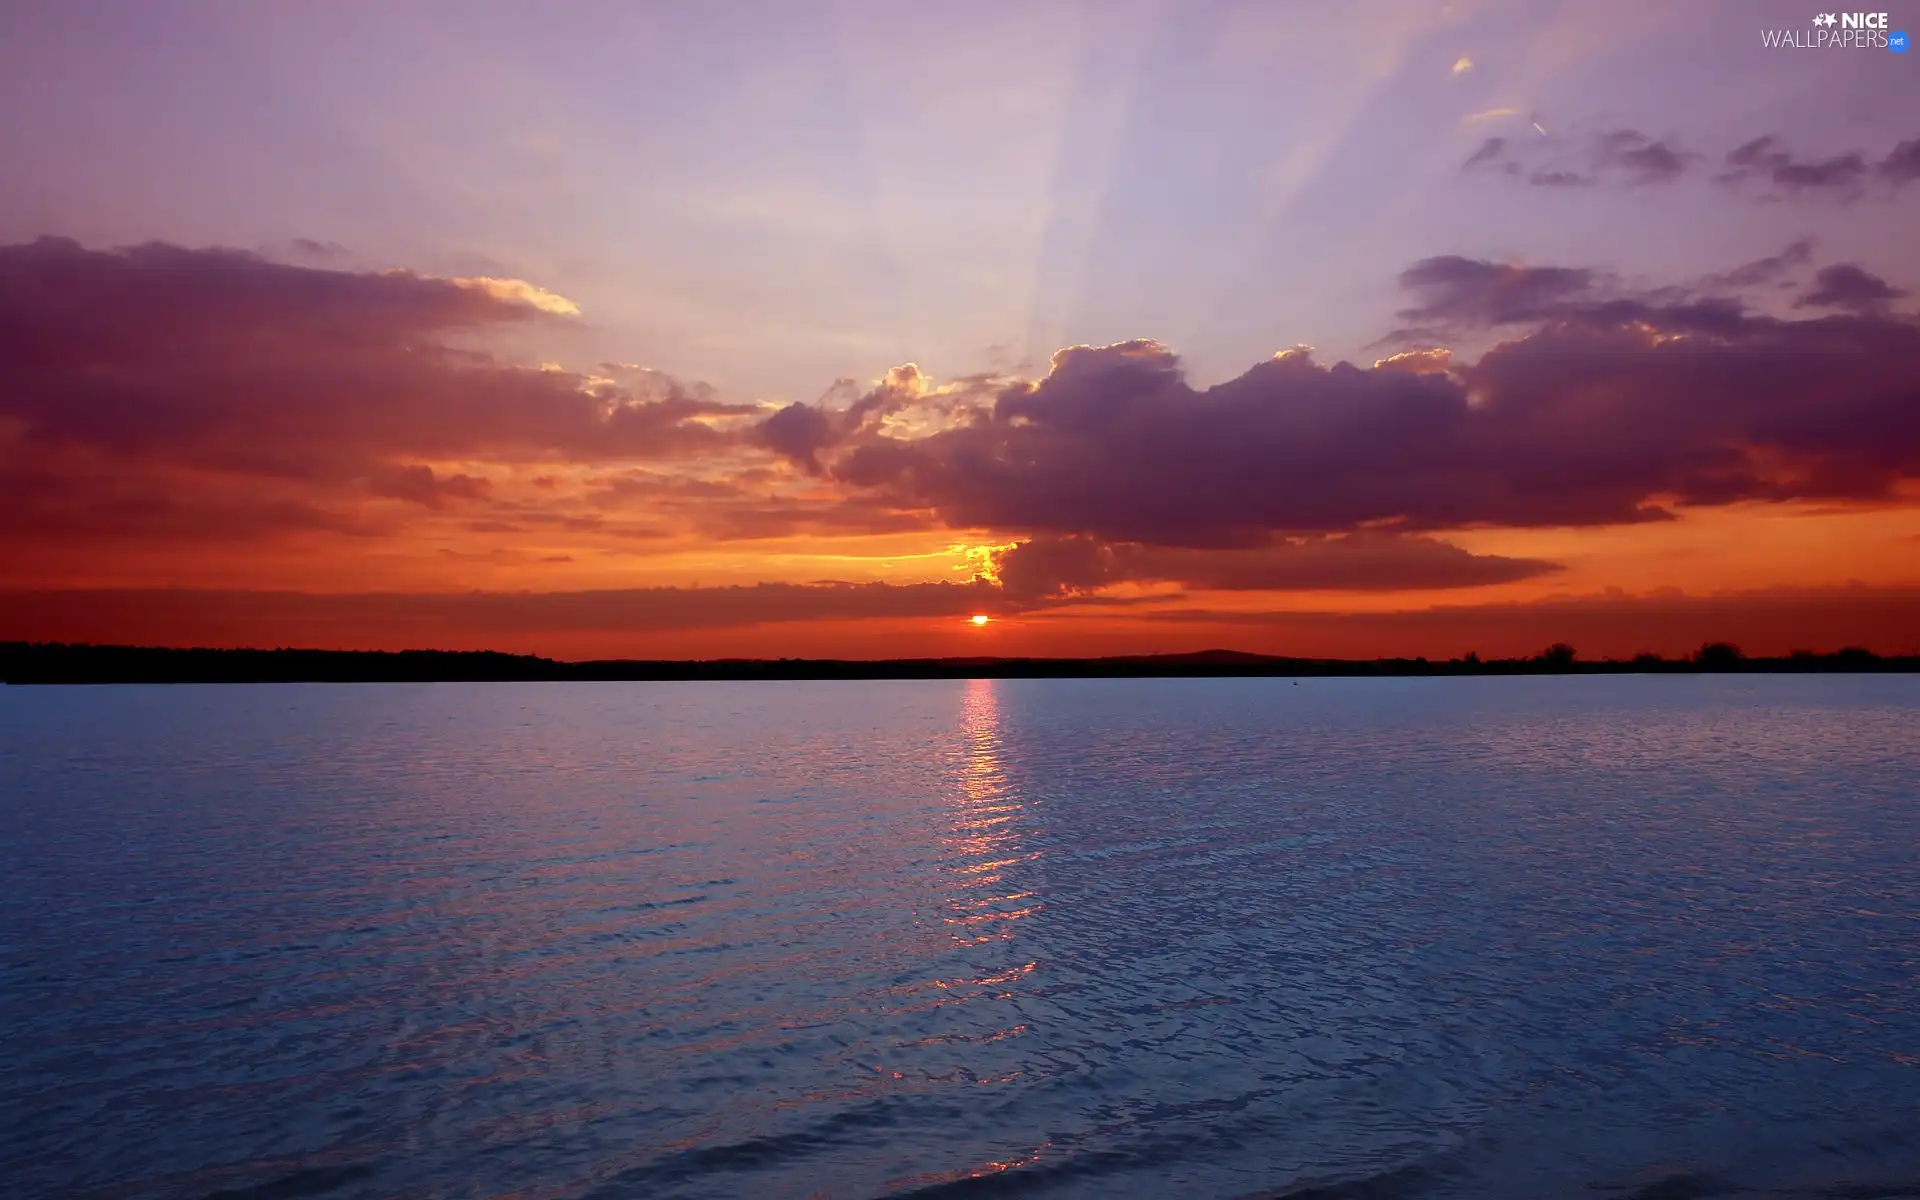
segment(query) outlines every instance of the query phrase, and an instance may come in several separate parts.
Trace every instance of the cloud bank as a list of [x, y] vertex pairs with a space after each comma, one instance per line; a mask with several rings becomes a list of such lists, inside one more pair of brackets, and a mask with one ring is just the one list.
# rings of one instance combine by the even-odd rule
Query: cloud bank
[[[567, 564], [575, 555], [516, 540], [563, 534], [631, 545], [950, 531], [990, 538], [989, 573], [966, 585], [766, 584], [763, 589], [639, 589], [570, 601], [472, 600], [459, 618], [474, 629], [529, 604], [566, 629], [589, 613], [646, 613], [653, 629], [1046, 610], [1151, 593], [1430, 592], [1542, 579], [1561, 569], [1553, 560], [1475, 554], [1447, 540], [1456, 530], [1607, 526], [1668, 520], [1685, 507], [1757, 502], [1896, 502], [1920, 475], [1920, 323], [1899, 309], [1908, 291], [1854, 263], [1816, 264], [1809, 240], [1688, 286], [1637, 288], [1595, 267], [1432, 256], [1402, 272], [1401, 351], [1364, 366], [1286, 350], [1213, 387], [1193, 387], [1175, 350], [1149, 339], [1059, 350], [1042, 378], [981, 375], [938, 385], [910, 364], [863, 388], [843, 380], [818, 401], [772, 406], [615, 363], [588, 372], [514, 364], [473, 347], [489, 332], [572, 319], [574, 304], [530, 282], [294, 266], [238, 252], [153, 245], [105, 251], [48, 238], [0, 249], [0, 548], [134, 544], [228, 546], [282, 537], [398, 539], [422, 520], [465, 535], [448, 560]], [[1699, 160], [1660, 141], [1619, 135], [1596, 151], [1601, 172], [1663, 185]], [[1794, 164], [1763, 140], [1739, 151], [1753, 171]], [[1755, 307], [1750, 290], [1796, 287], [1785, 307]], [[1899, 177], [1912, 157], [1904, 145], [1869, 171]], [[1455, 338], [1493, 343], [1471, 362], [1445, 347]], [[386, 598], [383, 621], [411, 602]]]

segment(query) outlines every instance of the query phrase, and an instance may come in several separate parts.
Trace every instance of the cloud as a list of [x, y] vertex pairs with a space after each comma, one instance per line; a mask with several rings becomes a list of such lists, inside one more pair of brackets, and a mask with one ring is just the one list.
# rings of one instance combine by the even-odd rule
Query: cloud
[[1900, 143], [1878, 164], [1876, 170], [1881, 177], [1896, 187], [1920, 179], [1920, 139], [1911, 139]]
[[1742, 144], [1726, 155], [1726, 171], [1719, 179], [1731, 185], [1772, 184], [1785, 196], [1827, 194], [1850, 200], [1865, 194], [1868, 185], [1878, 179], [1891, 193], [1920, 178], [1920, 138], [1901, 142], [1876, 163], [1860, 150], [1819, 158], [1801, 158], [1786, 150], [1777, 136], [1767, 135]]
[[1042, 599], [1092, 592], [1120, 582], [1170, 582], [1192, 590], [1243, 591], [1381, 591], [1467, 588], [1531, 578], [1561, 569], [1551, 562], [1475, 554], [1431, 537], [1360, 534], [1275, 541], [1248, 549], [1199, 549], [1105, 542], [1086, 536], [1046, 537], [1019, 543], [995, 557], [995, 573], [1009, 596], [1018, 599]]
[[1812, 239], [1800, 239], [1772, 255], [1686, 285], [1646, 289], [1633, 287], [1614, 276], [1591, 269], [1505, 263], [1457, 256], [1441, 256], [1420, 261], [1401, 273], [1399, 284], [1420, 300], [1396, 315], [1416, 324], [1390, 332], [1375, 345], [1424, 340], [1517, 324], [1562, 320], [1615, 325], [1657, 318], [1662, 327], [1673, 332], [1728, 333], [1738, 328], [1746, 313], [1741, 302], [1725, 295], [1777, 282], [1811, 260]]
[[1375, 370], [1398, 371], [1414, 374], [1444, 374], [1451, 368], [1453, 356], [1451, 350], [1441, 347], [1435, 347], [1401, 352], [1375, 361], [1374, 366]]
[[[1689, 175], [1707, 156], [1682, 148], [1671, 139], [1655, 139], [1635, 129], [1617, 129], [1572, 140], [1556, 137], [1514, 140], [1496, 136], [1482, 141], [1461, 164], [1468, 173], [1490, 172], [1549, 188], [1583, 187], [1609, 183], [1629, 187], [1671, 184]], [[1920, 138], [1902, 142], [1877, 163], [1860, 150], [1813, 158], [1796, 155], [1774, 134], [1748, 140], [1724, 154], [1718, 181], [1763, 199], [1828, 196], [1849, 200], [1865, 195], [1876, 179], [1891, 192], [1920, 177]]]
[[1435, 372], [1320, 364], [1301, 351], [1287, 352], [1211, 389], [1190, 387], [1174, 352], [1147, 340], [1061, 351], [1044, 380], [1004, 385], [994, 400], [955, 427], [915, 438], [868, 435], [841, 446], [823, 463], [829, 477], [897, 509], [928, 509], [949, 525], [1028, 535], [1088, 536], [1102, 543], [1249, 549], [1283, 536], [1377, 528], [1406, 533], [1476, 525], [1577, 526], [1665, 519], [1671, 506], [1793, 499], [1884, 500], [1920, 471], [1920, 323], [1866, 312], [1797, 322], [1756, 314], [1731, 299], [1668, 301], [1627, 291], [1591, 270], [1441, 257], [1414, 265], [1402, 280], [1421, 300], [1406, 316], [1468, 329], [1517, 325], [1518, 333], [1474, 362]]
[[1822, 159], [1798, 159], [1782, 148], [1778, 137], [1767, 135], [1749, 141], [1729, 152], [1724, 159], [1729, 171], [1722, 177], [1725, 182], [1739, 183], [1755, 180], [1770, 182], [1792, 192], [1815, 191], [1857, 191], [1869, 174], [1869, 164], [1859, 152], [1851, 152]]
[[319, 259], [335, 259], [347, 256], [348, 250], [337, 242], [319, 240], [303, 237], [296, 237], [291, 240], [291, 248], [297, 253]]
[[1528, 138], [1517, 142], [1501, 136], [1485, 139], [1461, 165], [1468, 172], [1492, 170], [1516, 178], [1524, 176], [1530, 185], [1545, 187], [1580, 187], [1611, 181], [1630, 186], [1673, 183], [1701, 156], [1675, 147], [1670, 141], [1652, 139], [1637, 130], [1621, 129], [1597, 134], [1575, 144], [1559, 138]]
[[796, 402], [781, 409], [761, 423], [757, 431], [762, 444], [813, 473], [820, 472], [819, 453], [842, 439], [840, 423], [826, 409]]
[[1463, 170], [1467, 170], [1510, 162], [1508, 138], [1500, 136], [1493, 136], [1484, 140], [1462, 164]]
[[1628, 129], [1610, 132], [1599, 136], [1596, 152], [1597, 168], [1603, 171], [1617, 168], [1631, 184], [1669, 183], [1680, 177], [1688, 164], [1699, 156], [1680, 151], [1666, 142], [1653, 140], [1638, 131]]
[[730, 439], [698, 418], [755, 412], [753, 406], [721, 404], [701, 389], [655, 378], [638, 390], [564, 371], [523, 368], [447, 344], [449, 336], [551, 318], [549, 293], [510, 281], [449, 281], [404, 272], [360, 273], [276, 264], [233, 250], [189, 250], [157, 243], [118, 251], [95, 251], [59, 238], [0, 248], [0, 370], [12, 383], [0, 395], [0, 418], [23, 423], [25, 442], [41, 446], [82, 446], [236, 470], [318, 472], [397, 458], [438, 458], [495, 453], [572, 458], [670, 457], [719, 448]]
[[1763, 257], [1702, 281], [1703, 286], [1710, 288], [1728, 287], [1738, 289], [1752, 288], [1776, 282], [1811, 261], [1814, 242], [1809, 238], [1802, 238], [1790, 243], [1777, 254]]
[[475, 277], [449, 280], [456, 286], [481, 292], [494, 299], [511, 304], [523, 304], [542, 312], [560, 315], [579, 315], [580, 310], [576, 304], [564, 297], [522, 280], [509, 278]]
[[1846, 309], [1858, 313], [1869, 314], [1883, 312], [1889, 303], [1908, 294], [1905, 290], [1895, 288], [1879, 277], [1854, 264], [1836, 264], [1821, 269], [1815, 276], [1814, 287], [1796, 299], [1795, 307], [1826, 307]]
[[615, 378], [509, 364], [467, 347], [472, 335], [557, 319], [571, 304], [529, 283], [503, 279], [444, 280], [403, 271], [361, 272], [276, 263], [245, 252], [151, 244], [118, 250], [91, 250], [66, 239], [0, 246], [0, 478], [33, 525], [16, 536], [130, 538], [227, 530], [265, 537], [288, 529], [365, 529], [381, 523], [356, 511], [366, 497], [409, 500], [427, 509], [487, 499], [491, 488], [478, 474], [437, 474], [432, 462], [632, 461], [723, 454], [741, 444], [737, 426], [763, 411], [757, 405], [721, 403], [706, 389], [640, 370]]
[[1421, 295], [1421, 303], [1400, 311], [1401, 318], [1422, 322], [1468, 322], [1493, 326], [1534, 319], [1556, 312], [1571, 297], [1591, 291], [1597, 278], [1592, 270], [1557, 267], [1532, 267], [1452, 256], [1440, 256], [1420, 261], [1402, 272], [1398, 280], [1403, 288]]
[[[817, 401], [780, 407], [734, 402], [644, 368], [607, 363], [595, 374], [514, 365], [469, 348], [490, 331], [558, 319], [520, 293], [398, 272], [369, 273], [290, 266], [239, 253], [152, 246], [106, 252], [49, 239], [0, 249], [0, 547], [396, 534], [427, 522], [488, 562], [496, 539], [533, 562], [587, 539], [622, 553], [756, 539], [976, 530], [1017, 546], [999, 560], [1002, 603], [1043, 603], [1128, 583], [1206, 590], [1418, 590], [1485, 586], [1544, 576], [1555, 563], [1470, 554], [1440, 535], [1472, 526], [1581, 526], [1669, 519], [1675, 506], [1792, 499], [1886, 499], [1920, 474], [1920, 325], [1887, 309], [1895, 287], [1846, 263], [1821, 270], [1801, 302], [1828, 315], [1787, 321], [1690, 287], [1645, 292], [1592, 267], [1434, 256], [1404, 271], [1403, 350], [1363, 367], [1287, 350], [1212, 388], [1192, 387], [1174, 351], [1150, 339], [1062, 349], [1039, 380], [981, 374], [939, 385], [910, 363], [865, 386], [842, 380]], [[1779, 284], [1812, 260], [1810, 243], [1729, 271], [1715, 286]], [[1446, 348], [1456, 335], [1485, 341], [1490, 330], [1507, 339], [1471, 362]]]
[[163, 464], [127, 464], [85, 454], [23, 452], [0, 435], [0, 561], [13, 549], [29, 543], [72, 546], [108, 539], [121, 542], [238, 542], [320, 532], [360, 538], [395, 533], [396, 524], [389, 515], [365, 512], [347, 496], [315, 494], [314, 489], [284, 480], [206, 475], [169, 469]]
[[490, 494], [492, 485], [488, 480], [461, 474], [438, 478], [430, 467], [423, 465], [385, 467], [369, 480], [369, 490], [376, 496], [406, 500], [434, 510], [443, 507], [450, 501], [483, 500]]
[[[661, 472], [632, 469], [588, 481], [577, 500], [588, 509], [610, 512], [645, 511], [656, 519], [703, 539], [722, 542], [815, 535], [836, 536], [920, 531], [939, 527], [926, 513], [897, 510], [837, 494], [779, 495], [748, 486], [751, 471], [728, 479], [705, 479]], [[551, 520], [557, 507], [551, 501], [533, 507], [530, 520]], [[522, 512], [518, 505], [500, 505], [499, 512]]]
[[820, 453], [880, 429], [891, 419], [911, 409], [920, 409], [936, 419], [963, 404], [972, 395], [993, 382], [993, 377], [968, 377], [943, 388], [935, 388], [915, 363], [894, 367], [873, 388], [860, 393], [852, 380], [840, 380], [820, 404], [793, 403], [784, 407], [756, 426], [749, 440], [781, 455], [810, 474], [821, 474]]
[[327, 505], [278, 489], [203, 484], [169, 484], [164, 477], [131, 477], [109, 473], [91, 474], [38, 469], [0, 461], [0, 553], [26, 543], [77, 544], [108, 538], [123, 542], [175, 542], [230, 543], [316, 532], [369, 538], [397, 532], [395, 522], [345, 505]]

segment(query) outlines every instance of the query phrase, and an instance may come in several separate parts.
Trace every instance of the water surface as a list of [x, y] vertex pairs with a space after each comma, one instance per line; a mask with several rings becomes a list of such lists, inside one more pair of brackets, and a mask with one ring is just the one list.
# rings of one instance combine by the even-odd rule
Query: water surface
[[1159, 1196], [1467, 1197], [1920, 1196], [1920, 678], [1703, 676], [1357, 680], [1062, 680], [0, 689], [0, 1192], [8, 1196], [730, 1197]]

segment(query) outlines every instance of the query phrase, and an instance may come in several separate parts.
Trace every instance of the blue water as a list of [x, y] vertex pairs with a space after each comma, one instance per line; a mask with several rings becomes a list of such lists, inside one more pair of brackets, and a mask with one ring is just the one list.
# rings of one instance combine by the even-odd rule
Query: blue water
[[1393, 680], [977, 681], [0, 689], [0, 1196], [226, 1197], [1467, 1197], [1920, 1196], [1920, 677], [1697, 677]]

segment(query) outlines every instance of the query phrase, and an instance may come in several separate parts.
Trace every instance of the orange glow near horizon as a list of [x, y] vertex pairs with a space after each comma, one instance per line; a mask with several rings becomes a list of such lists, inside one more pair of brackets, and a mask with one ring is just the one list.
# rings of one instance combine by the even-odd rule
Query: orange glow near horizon
[[[1125, 447], [1085, 401], [1153, 381], [1139, 419], [1173, 443], [1187, 437], [1199, 396], [1170, 349], [1148, 339], [1059, 350], [1043, 379], [998, 373], [939, 383], [910, 364], [807, 405], [731, 396], [612, 362], [583, 374], [542, 358], [538, 370], [486, 352], [515, 346], [467, 328], [568, 311], [561, 293], [499, 275], [454, 278], [460, 309], [448, 313], [445, 281], [389, 273], [333, 279], [396, 308], [408, 336], [469, 347], [421, 360], [384, 323], [335, 329], [328, 311], [305, 312], [306, 268], [257, 262], [258, 287], [283, 290], [288, 329], [264, 320], [250, 290], [224, 288], [231, 264], [172, 248], [186, 297], [214, 287], [219, 319], [194, 337], [159, 337], [166, 361], [130, 358], [118, 367], [147, 407], [141, 422], [62, 417], [47, 398], [0, 402], [0, 483], [12, 502], [0, 536], [0, 642], [494, 650], [568, 658], [1095, 656], [1225, 649], [1319, 657], [1511, 655], [1566, 640], [1588, 655], [1686, 652], [1709, 640], [1734, 640], [1754, 654], [1855, 646], [1909, 654], [1920, 622], [1920, 479], [1889, 475], [1868, 435], [1849, 425], [1822, 436], [1856, 438], [1854, 474], [1827, 443], [1779, 436], [1741, 451], [1738, 475], [1670, 487], [1745, 429], [1736, 410], [1668, 433], [1699, 442], [1647, 459], [1588, 409], [1634, 393], [1527, 375], [1550, 330], [1485, 351], [1476, 386], [1506, 404], [1474, 415], [1451, 350], [1409, 350], [1360, 369], [1289, 350], [1239, 377], [1206, 416], [1225, 425], [1153, 465], [1171, 500], [1157, 513], [1152, 492], [1115, 486], [1094, 467]], [[1395, 451], [1407, 478], [1368, 475], [1357, 436], [1340, 421], [1301, 425], [1346, 467], [1329, 494], [1276, 477], [1269, 492], [1238, 483], [1248, 440], [1274, 436], [1274, 416], [1309, 418], [1342, 386], [1373, 397], [1352, 418], [1382, 423], [1415, 397], [1452, 430], [1460, 463], [1410, 443]], [[51, 273], [112, 300], [81, 312], [64, 346], [89, 346], [106, 316], [128, 323], [125, 345], [146, 346], [177, 314], [128, 280], [152, 269], [139, 255], [37, 243], [0, 248], [0, 265]], [[245, 394], [269, 367], [297, 380], [338, 359], [337, 338], [350, 339], [354, 371], [275, 416], [272, 438], [232, 414], [213, 419], [186, 378]], [[1859, 404], [1880, 403], [1905, 383], [1851, 357], [1825, 321], [1795, 318], [1769, 333], [1833, 351]], [[1671, 364], [1645, 355], [1637, 334], [1610, 351], [1654, 388], [1675, 386]], [[52, 381], [84, 397], [101, 366], [76, 349]], [[1885, 320], [1887, 338], [1920, 340], [1920, 317]], [[992, 483], [1003, 466], [1023, 491], [1010, 505]], [[1525, 280], [1527, 268], [1480, 263], [1502, 281]], [[1508, 442], [1535, 456], [1508, 473]], [[272, 347], [266, 367], [231, 347]], [[1806, 402], [1792, 393], [1767, 399], [1784, 413]], [[1041, 434], [1026, 409], [1053, 413]]]

